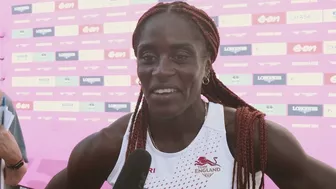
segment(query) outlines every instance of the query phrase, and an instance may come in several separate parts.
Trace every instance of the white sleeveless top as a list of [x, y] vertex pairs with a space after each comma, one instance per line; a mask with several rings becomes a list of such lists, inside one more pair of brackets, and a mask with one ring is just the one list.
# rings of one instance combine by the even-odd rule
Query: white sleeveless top
[[[212, 103], [210, 101], [206, 119], [200, 131], [190, 145], [181, 151], [174, 153], [165, 153], [160, 151], [155, 148], [147, 132], [147, 137], [146, 150], [151, 154], [152, 160], [149, 172], [144, 189], [194, 189], [198, 188], [207, 189], [232, 189], [232, 179], [234, 158], [232, 156], [228, 146], [225, 127], [223, 105]], [[129, 124], [123, 139], [120, 155], [114, 168], [108, 178], [107, 181], [113, 186], [125, 162], [125, 158], [129, 135], [130, 123]], [[258, 187], [260, 183], [261, 174], [257, 173], [256, 177], [257, 185]]]

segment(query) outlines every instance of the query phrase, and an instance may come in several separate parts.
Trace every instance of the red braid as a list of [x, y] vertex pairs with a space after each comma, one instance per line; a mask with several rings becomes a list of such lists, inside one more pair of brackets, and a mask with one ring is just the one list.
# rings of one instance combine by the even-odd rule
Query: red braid
[[[236, 110], [235, 131], [237, 136], [236, 140], [236, 150], [232, 182], [232, 189], [235, 183], [238, 189], [244, 189], [251, 186], [255, 189], [256, 182], [254, 160], [254, 126], [256, 122], [260, 123], [259, 133], [260, 147], [260, 166], [262, 173], [262, 180], [259, 189], [264, 189], [264, 177], [267, 161], [267, 140], [265, 119], [264, 118], [265, 115], [248, 104], [224, 85], [221, 81], [218, 80], [213, 69], [210, 67], [209, 79], [209, 83], [202, 86], [202, 95], [206, 97], [209, 101], [238, 109]], [[132, 45], [135, 52], [137, 47], [139, 34], [144, 22], [150, 17], [162, 12], [173, 12], [179, 14], [185, 15], [193, 21], [198, 27], [206, 42], [206, 46], [210, 54], [211, 60], [213, 63], [217, 56], [220, 43], [220, 37], [216, 25], [208, 15], [203, 11], [184, 2], [177, 1], [170, 3], [160, 3], [149, 9], [139, 20], [133, 35]], [[129, 142], [127, 150], [127, 156], [137, 148], [145, 148], [146, 144], [146, 134], [148, 127], [148, 106], [141, 90], [131, 122], [131, 128], [129, 138]], [[250, 172], [252, 175], [252, 183], [250, 183]]]

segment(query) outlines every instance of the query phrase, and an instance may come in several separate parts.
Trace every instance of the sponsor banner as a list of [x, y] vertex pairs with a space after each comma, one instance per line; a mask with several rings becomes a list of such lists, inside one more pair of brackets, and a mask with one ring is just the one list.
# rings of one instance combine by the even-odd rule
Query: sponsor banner
[[79, 58], [78, 51], [59, 51], [57, 52], [56, 53], [56, 61], [74, 61], [79, 60]]
[[105, 59], [109, 60], [109, 59], [113, 60], [114, 59], [129, 59], [130, 57], [130, 50], [128, 49], [108, 49], [110, 50], [105, 50]]
[[252, 15], [250, 14], [234, 14], [230, 15], [219, 15], [218, 18], [218, 23], [219, 27], [230, 28], [238, 27], [242, 27], [251, 26], [252, 24]]
[[271, 56], [282, 55], [286, 55], [287, 53], [287, 44], [285, 43], [256, 43], [252, 44], [252, 55], [255, 56]]
[[224, 45], [220, 46], [220, 55], [223, 56], [250, 56], [252, 55], [252, 51], [251, 44], [243, 44], [241, 45]]
[[286, 74], [253, 74], [253, 84], [256, 85], [286, 85]]
[[71, 10], [77, 9], [78, 7], [77, 1], [57, 1], [54, 3], [56, 3], [55, 5], [56, 11], [60, 11]]
[[57, 76], [55, 79], [55, 86], [58, 87], [74, 87], [79, 86], [80, 80], [79, 76]]
[[15, 39], [31, 38], [33, 37], [33, 29], [14, 29], [16, 30], [12, 30], [12, 38]]
[[313, 54], [321, 54], [323, 50], [322, 43], [323, 42], [304, 42], [302, 43], [288, 43], [288, 54], [298, 55]]
[[219, 26], [219, 20], [218, 16], [213, 16], [215, 17], [211, 17], [217, 27]]
[[104, 76], [80, 76], [80, 86], [104, 86]]
[[252, 75], [253, 74], [227, 74], [223, 75], [219, 75], [218, 77], [222, 83], [223, 81], [223, 83], [228, 86], [233, 85], [241, 86], [252, 85], [252, 80], [253, 82]]
[[279, 13], [274, 13], [256, 14], [252, 15], [252, 24], [255, 25], [262, 25], [279, 24], [286, 24], [286, 14], [285, 12], [281, 12]]
[[109, 112], [113, 113], [111, 112], [125, 113], [130, 112], [131, 107], [131, 103], [129, 102], [105, 102], [105, 112]]
[[323, 116], [323, 105], [318, 105], [300, 104], [288, 104], [288, 116]]
[[13, 103], [13, 104], [16, 110], [26, 110], [30, 111], [33, 110], [33, 102], [27, 101], [16, 101], [14, 102]]
[[12, 13], [13, 15], [22, 14], [27, 14], [32, 13], [32, 5], [30, 4], [26, 4], [22, 5], [16, 5], [12, 6]]
[[326, 85], [336, 85], [336, 72], [334, 73], [325, 73], [324, 77], [325, 75], [325, 79], [324, 81]]
[[93, 24], [89, 25], [80, 25], [79, 28], [79, 33], [80, 35], [89, 34], [99, 34], [103, 33], [103, 25], [99, 24]]
[[105, 112], [105, 103], [103, 102], [80, 102], [79, 105], [79, 111], [82, 112]]
[[287, 73], [287, 85], [292, 86], [322, 86], [324, 83], [324, 74], [322, 73]]
[[285, 104], [253, 104], [253, 108], [254, 107], [260, 111], [270, 116], [286, 116], [287, 114], [287, 105]]
[[34, 28], [33, 31], [33, 37], [50, 37], [55, 36], [55, 31], [54, 27], [46, 27], [42, 28]]

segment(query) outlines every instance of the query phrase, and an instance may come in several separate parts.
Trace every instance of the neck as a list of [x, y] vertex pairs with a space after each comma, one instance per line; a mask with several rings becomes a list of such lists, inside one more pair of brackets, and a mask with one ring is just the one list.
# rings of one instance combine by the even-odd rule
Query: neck
[[[189, 145], [191, 141], [195, 138], [202, 126], [205, 120], [206, 111], [204, 106], [205, 104], [201, 98], [197, 100], [181, 114], [171, 119], [164, 119], [164, 120], [156, 118], [150, 118], [149, 123], [149, 129], [155, 144], [161, 149], [165, 151], [175, 151], [179, 148], [184, 148]], [[168, 150], [164, 150], [165, 147]]]

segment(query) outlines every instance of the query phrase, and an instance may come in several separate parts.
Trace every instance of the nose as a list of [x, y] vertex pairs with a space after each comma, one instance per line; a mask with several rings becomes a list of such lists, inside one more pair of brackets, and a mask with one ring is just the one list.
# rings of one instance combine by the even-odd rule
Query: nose
[[171, 62], [168, 56], [161, 56], [159, 61], [157, 65], [154, 69], [152, 73], [152, 75], [158, 77], [158, 79], [164, 80], [165, 79], [175, 74], [175, 70], [176, 71], [174, 67], [174, 63]]

